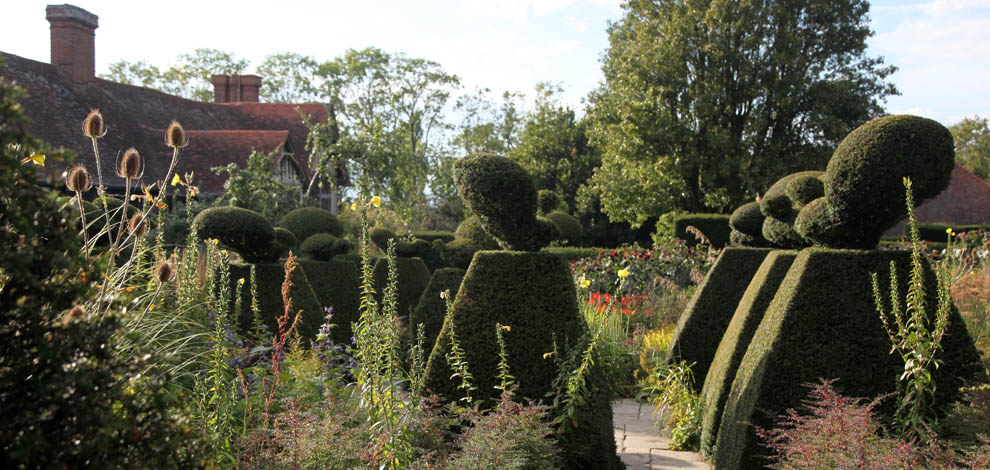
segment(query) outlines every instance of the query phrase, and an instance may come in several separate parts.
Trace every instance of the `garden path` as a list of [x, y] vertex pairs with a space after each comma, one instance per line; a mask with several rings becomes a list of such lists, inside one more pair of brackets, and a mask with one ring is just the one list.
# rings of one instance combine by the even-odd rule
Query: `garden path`
[[670, 437], [661, 436], [652, 419], [652, 406], [633, 399], [624, 398], [613, 403], [613, 416], [618, 454], [629, 470], [709, 470], [711, 466], [703, 460], [700, 454], [692, 452], [680, 452], [670, 450]]

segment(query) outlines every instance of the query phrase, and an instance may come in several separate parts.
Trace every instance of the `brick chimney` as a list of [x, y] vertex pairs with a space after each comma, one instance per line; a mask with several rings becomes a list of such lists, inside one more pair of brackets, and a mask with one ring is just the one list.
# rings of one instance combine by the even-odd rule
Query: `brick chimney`
[[242, 102], [259, 102], [259, 93], [262, 80], [260, 76], [254, 75], [238, 75], [211, 75], [211, 81], [214, 86], [215, 103]]
[[85, 82], [95, 79], [95, 30], [98, 26], [98, 16], [73, 5], [64, 4], [62, 5], [48, 5], [46, 9], [46, 18], [51, 24], [51, 64], [70, 79], [75, 82]]

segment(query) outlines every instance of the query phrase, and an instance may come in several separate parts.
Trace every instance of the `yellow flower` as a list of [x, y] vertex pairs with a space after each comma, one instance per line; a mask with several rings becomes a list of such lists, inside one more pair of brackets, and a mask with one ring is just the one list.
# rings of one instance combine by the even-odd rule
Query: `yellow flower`
[[351, 210], [356, 211], [358, 208], [358, 204], [355, 202], [351, 204]]
[[508, 332], [511, 331], [511, 327], [508, 325], [500, 325], [500, 328]]
[[381, 200], [380, 196], [377, 196], [377, 195], [373, 197], [371, 202], [373, 206], [377, 208], [381, 206]]
[[173, 177], [173, 178], [170, 185], [175, 186], [178, 184], [182, 182], [182, 180], [179, 174], [176, 173]]
[[244, 285], [245, 281], [245, 279], [243, 278], [239, 278], [238, 280], [238, 284], [240, 285]]
[[46, 155], [44, 154], [31, 152], [33, 153], [28, 157], [30, 161], [39, 166], [44, 167], [45, 163]]
[[543, 359], [546, 359], [552, 356], [553, 356], [554, 353], [552, 352], [548, 352], [543, 355]]
[[624, 268], [619, 270], [617, 274], [620, 278], [624, 279], [630, 275], [630, 271]]
[[582, 289], [586, 289], [590, 286], [591, 282], [591, 281], [583, 277], [579, 280], [579, 284]]
[[445, 299], [446, 299], [450, 296], [449, 289], [440, 292], [440, 298]]

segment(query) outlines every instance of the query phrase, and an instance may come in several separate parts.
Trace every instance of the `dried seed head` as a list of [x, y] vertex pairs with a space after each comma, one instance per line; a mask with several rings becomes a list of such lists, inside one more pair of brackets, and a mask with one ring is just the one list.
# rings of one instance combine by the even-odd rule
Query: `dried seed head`
[[83, 125], [83, 134], [91, 138], [102, 138], [107, 132], [102, 115], [98, 110], [95, 109], [90, 111], [90, 112], [85, 119]]
[[166, 261], [159, 264], [156, 268], [154, 273], [154, 277], [158, 282], [162, 283], [169, 282], [174, 279], [175, 275], [175, 270], [171, 263]]
[[135, 148], [131, 147], [125, 151], [118, 164], [118, 175], [124, 178], [131, 179], [136, 179], [141, 177], [143, 173], [143, 160], [139, 153]]
[[82, 319], [86, 316], [85, 312], [82, 308], [78, 306], [74, 306], [69, 310], [65, 313], [62, 319], [62, 326], [65, 327], [77, 321]]
[[76, 166], [69, 171], [66, 176], [66, 185], [69, 190], [75, 192], [84, 192], [90, 189], [91, 179], [89, 172], [84, 166]]
[[138, 237], [143, 236], [146, 231], [146, 224], [141, 214], [136, 214], [131, 217], [128, 226], [129, 231], [133, 234]]
[[178, 122], [173, 120], [168, 127], [165, 134], [165, 141], [168, 146], [175, 148], [185, 147], [188, 143], [183, 127]]

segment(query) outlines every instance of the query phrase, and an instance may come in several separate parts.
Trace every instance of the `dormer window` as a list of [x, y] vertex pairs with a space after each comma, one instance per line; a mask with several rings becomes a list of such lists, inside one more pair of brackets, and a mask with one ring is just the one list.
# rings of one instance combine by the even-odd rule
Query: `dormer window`
[[293, 152], [283, 151], [278, 163], [276, 174], [276, 178], [282, 183], [301, 186], [303, 181], [302, 173], [295, 161]]

